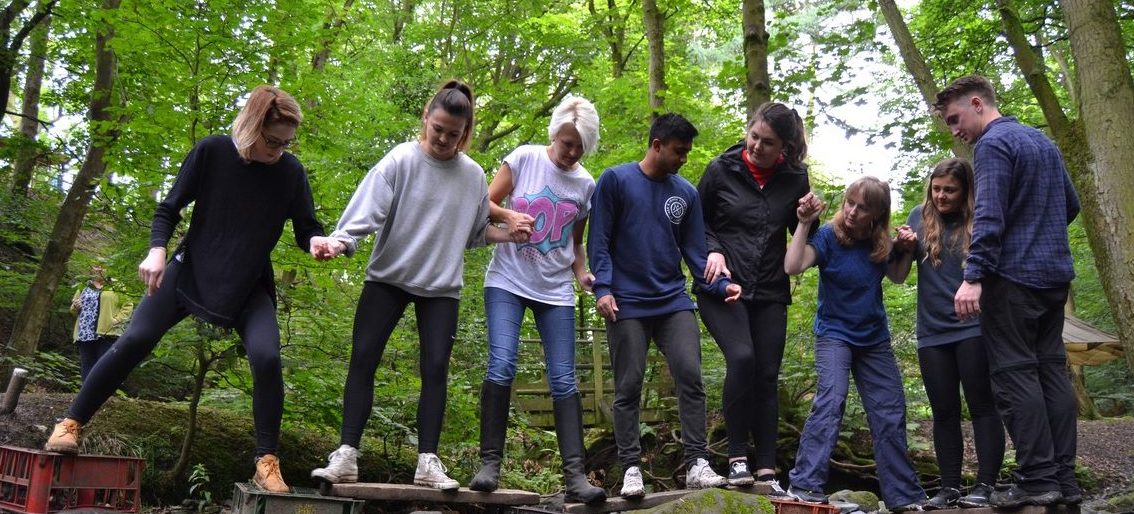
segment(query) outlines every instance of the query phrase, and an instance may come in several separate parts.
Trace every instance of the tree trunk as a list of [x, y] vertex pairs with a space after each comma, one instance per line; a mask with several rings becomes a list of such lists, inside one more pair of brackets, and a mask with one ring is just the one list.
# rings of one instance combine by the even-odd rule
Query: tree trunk
[[[14, 323], [8, 345], [19, 355], [32, 355], [36, 352], [40, 335], [50, 313], [51, 302], [64, 273], [92, 196], [106, 169], [104, 155], [118, 135], [118, 124], [111, 120], [110, 115], [116, 57], [108, 43], [113, 37], [113, 26], [103, 25], [96, 36], [95, 51], [95, 75], [88, 118], [91, 135], [91, 142], [82, 165], [61, 207], [36, 275]], [[102, 11], [116, 10], [121, 0], [103, 0]]]
[[746, 70], [746, 86], [745, 95], [748, 120], [760, 105], [770, 100], [771, 96], [770, 80], [768, 70], [768, 43], [769, 37], [765, 25], [765, 6], [763, 0], [743, 0], [742, 10], [743, 47]]
[[[23, 14], [30, 4], [30, 0], [14, 0], [0, 12], [0, 99], [5, 100], [5, 111], [11, 90], [12, 78], [21, 47], [31, 30], [50, 14], [57, 0], [51, 0], [40, 4], [33, 15], [24, 20]], [[18, 28], [13, 35], [13, 23], [19, 23]]]
[[607, 8], [604, 14], [600, 15], [595, 6], [594, 0], [588, 0], [587, 4], [589, 13], [597, 19], [601, 20], [601, 29], [609, 47], [612, 70], [612, 78], [620, 78], [625, 70], [626, 60], [623, 50], [625, 18], [619, 15], [618, 7], [615, 0], [607, 0]]
[[208, 372], [216, 356], [210, 356], [207, 350], [209, 346], [209, 338], [200, 337], [197, 342], [195, 349], [195, 354], [197, 367], [194, 371], [193, 382], [193, 388], [190, 401], [188, 405], [186, 432], [181, 445], [178, 459], [170, 470], [165, 473], [166, 480], [170, 483], [176, 483], [189, 466], [192, 446], [199, 427], [197, 422], [199, 405]]
[[[909, 30], [894, 0], [878, 0], [879, 7], [893, 36], [898, 47], [904, 63], [929, 109], [935, 104], [938, 87], [932, 73], [920, 51], [917, 47]], [[971, 147], [951, 137], [951, 132], [939, 116], [932, 116], [934, 125], [940, 132], [947, 135], [952, 142], [952, 152], [958, 157], [971, 161], [973, 156]]]
[[1130, 146], [1128, 138], [1134, 131], [1134, 83], [1127, 62], [1114, 4], [1108, 0], [1060, 0], [1070, 35], [1070, 42], [1076, 65], [1082, 121], [1089, 153], [1087, 168], [1094, 180], [1097, 196], [1091, 200], [1096, 206], [1099, 222], [1090, 224], [1088, 233], [1095, 232], [1100, 235], [1091, 240], [1099, 275], [1118, 329], [1128, 367], [1134, 373], [1134, 199], [1134, 147]]
[[[353, 0], [345, 0], [342, 8], [339, 12], [331, 11], [328, 15], [328, 19], [323, 26], [323, 38], [320, 42], [318, 52], [312, 57], [312, 69], [315, 71], [321, 71], [325, 69], [326, 62], [329, 58], [332, 45], [336, 38], [337, 34], [345, 23], [345, 19], [353, 4]], [[403, 20], [400, 14], [395, 17], [395, 23], [394, 38], [395, 44], [400, 38]]]
[[656, 0], [643, 0], [643, 22], [648, 43], [649, 54], [648, 69], [648, 94], [651, 118], [656, 118], [661, 112], [664, 107], [664, 95], [667, 88], [665, 81], [664, 36], [664, 19], [657, 7]]
[[32, 32], [22, 101], [20, 125], [20, 135], [22, 139], [14, 166], [12, 192], [14, 196], [27, 196], [34, 168], [40, 156], [35, 144], [39, 129], [39, 102], [45, 64], [49, 33], [50, 17], [46, 17]]

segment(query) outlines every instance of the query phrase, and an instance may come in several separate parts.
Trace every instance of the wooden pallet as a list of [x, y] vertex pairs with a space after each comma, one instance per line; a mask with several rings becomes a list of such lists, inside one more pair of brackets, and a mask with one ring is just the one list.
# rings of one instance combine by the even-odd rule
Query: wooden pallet
[[474, 491], [464, 487], [457, 490], [447, 491], [414, 485], [379, 483], [351, 483], [349, 484], [325, 484], [321, 489], [322, 495], [344, 497], [362, 500], [387, 501], [422, 502], [445, 504], [471, 504], [513, 506], [535, 505], [540, 502], [540, 494], [521, 490], [501, 489], [490, 493]]

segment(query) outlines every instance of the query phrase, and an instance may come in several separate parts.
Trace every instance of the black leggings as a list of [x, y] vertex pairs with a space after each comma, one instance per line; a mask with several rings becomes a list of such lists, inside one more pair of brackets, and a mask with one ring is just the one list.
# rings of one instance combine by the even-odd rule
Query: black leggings
[[459, 300], [447, 297], [425, 297], [414, 295], [392, 285], [367, 281], [364, 285], [359, 301], [354, 322], [352, 350], [344, 394], [341, 444], [359, 448], [363, 431], [373, 407], [375, 374], [389, 338], [409, 303], [414, 302], [420, 343], [419, 371], [422, 383], [417, 415], [419, 453], [437, 453], [447, 395], [448, 366], [456, 334]]
[[960, 488], [963, 453], [963, 440], [961, 428], [962, 411], [960, 390], [962, 386], [972, 422], [978, 466], [977, 483], [995, 484], [1004, 458], [1005, 444], [1004, 428], [996, 408], [992, 391], [987, 356], [982, 337], [976, 337], [951, 344], [919, 348], [918, 353], [922, 377], [933, 415], [933, 434], [935, 451], [941, 475], [941, 486]]
[[778, 431], [778, 379], [786, 340], [787, 308], [785, 304], [747, 301], [728, 304], [718, 298], [706, 294], [698, 296], [702, 319], [724, 354], [726, 362], [726, 373], [723, 395], [723, 409], [729, 441], [729, 457], [746, 457], [748, 447], [748, 434], [752, 434], [755, 445], [755, 459], [750, 469], [775, 469], [775, 462]]
[[[174, 259], [167, 266], [161, 287], [151, 296], [144, 296], [124, 333], [94, 365], [65, 416], [86, 424], [125, 380], [131, 371], [151, 353], [167, 331], [190, 314], [177, 301], [176, 284], [181, 264]], [[258, 288], [250, 296], [244, 310], [237, 320], [236, 329], [242, 340], [250, 364], [253, 380], [252, 402], [256, 442], [256, 455], [275, 454], [278, 449], [279, 433], [283, 410], [284, 390], [280, 354], [280, 337], [275, 307], [266, 290]]]

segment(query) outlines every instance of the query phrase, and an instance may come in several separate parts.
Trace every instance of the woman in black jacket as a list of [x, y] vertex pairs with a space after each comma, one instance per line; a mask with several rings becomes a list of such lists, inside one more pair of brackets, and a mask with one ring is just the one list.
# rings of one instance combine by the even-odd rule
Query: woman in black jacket
[[[787, 307], [791, 302], [789, 278], [784, 272], [787, 232], [796, 228], [798, 200], [811, 190], [805, 165], [806, 145], [802, 121], [796, 111], [778, 103], [764, 103], [749, 120], [745, 140], [729, 148], [708, 165], [698, 185], [706, 226], [708, 258], [704, 279], [711, 281], [718, 274], [726, 274], [744, 290], [740, 302], [729, 304], [711, 295], [698, 296], [702, 319], [724, 354], [727, 365], [723, 396], [723, 408], [729, 441], [729, 484], [749, 485], [758, 480], [772, 487], [773, 495], [786, 495], [775, 477], [775, 456], [778, 425], [778, 377], [786, 339]], [[755, 480], [747, 461], [749, 433], [755, 442]]]

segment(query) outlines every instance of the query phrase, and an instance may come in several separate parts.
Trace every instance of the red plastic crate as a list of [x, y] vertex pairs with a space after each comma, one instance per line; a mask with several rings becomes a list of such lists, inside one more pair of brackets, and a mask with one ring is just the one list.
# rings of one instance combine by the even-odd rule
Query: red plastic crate
[[144, 464], [144, 459], [132, 457], [85, 455], [69, 455], [0, 445], [0, 508], [24, 514], [47, 514], [64, 510], [88, 508], [135, 513], [139, 511], [140, 502], [141, 477]]
[[839, 508], [828, 504], [817, 504], [777, 498], [770, 497], [768, 498], [775, 508], [776, 514], [839, 514]]

